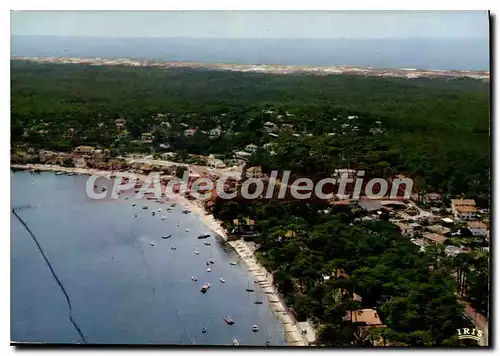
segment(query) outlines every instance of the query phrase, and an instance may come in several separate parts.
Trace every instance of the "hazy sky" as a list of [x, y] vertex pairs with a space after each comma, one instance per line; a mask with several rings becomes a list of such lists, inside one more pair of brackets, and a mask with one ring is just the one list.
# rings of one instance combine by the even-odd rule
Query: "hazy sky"
[[489, 38], [488, 15], [487, 11], [461, 12], [379, 12], [374, 11], [338, 12], [319, 11], [315, 12], [301, 11], [276, 12], [270, 11], [210, 11], [132, 12], [78, 11], [21, 11], [11, 13], [11, 35], [50, 35], [73, 36], [124, 37], [185, 37], [228, 38], [409, 38], [413, 37], [438, 38]]

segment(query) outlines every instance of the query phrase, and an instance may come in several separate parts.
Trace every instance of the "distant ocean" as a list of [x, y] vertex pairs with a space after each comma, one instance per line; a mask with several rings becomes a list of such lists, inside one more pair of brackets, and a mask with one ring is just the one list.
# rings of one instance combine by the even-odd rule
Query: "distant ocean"
[[405, 68], [428, 69], [469, 70], [489, 70], [489, 39], [483, 39], [211, 39], [177, 38], [111, 38], [36, 36], [11, 36], [11, 56], [48, 56], [122, 58], [171, 61], [191, 61], [205, 63], [278, 64], [289, 65], [326, 66], [344, 65], [379, 68]]

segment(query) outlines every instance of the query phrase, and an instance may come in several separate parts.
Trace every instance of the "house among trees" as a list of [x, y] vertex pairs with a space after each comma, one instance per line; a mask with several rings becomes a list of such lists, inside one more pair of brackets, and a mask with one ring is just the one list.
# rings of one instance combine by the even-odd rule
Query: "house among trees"
[[278, 131], [278, 127], [275, 123], [268, 121], [265, 123], [264, 124], [264, 129], [267, 131], [265, 132], [272, 133]]
[[91, 146], [79, 146], [74, 149], [75, 154], [76, 153], [88, 154], [92, 154], [94, 152], [95, 148]]
[[465, 220], [475, 220], [477, 211], [475, 200], [471, 199], [451, 199], [451, 206], [453, 214], [456, 219]]
[[213, 154], [210, 154], [207, 160], [207, 166], [211, 168], [226, 168], [226, 165], [222, 160], [215, 158]]
[[253, 178], [257, 179], [262, 177], [263, 176], [262, 172], [261, 167], [257, 166], [253, 167], [251, 167], [247, 169], [245, 174], [247, 178]]
[[486, 224], [484, 222], [480, 221], [471, 221], [467, 222], [467, 228], [471, 231], [472, 235], [477, 236], [487, 236], [488, 234], [488, 228]]
[[242, 151], [238, 151], [234, 152], [236, 159], [248, 160], [252, 155], [253, 154], [248, 152]]
[[115, 121], [115, 123], [116, 129], [120, 131], [125, 129], [125, 120], [121, 118], [117, 118]]
[[293, 133], [294, 131], [294, 126], [290, 124], [282, 124], [281, 127], [282, 131]]
[[373, 329], [386, 327], [382, 322], [376, 310], [374, 309], [356, 309], [358, 310], [348, 311], [345, 318], [358, 328], [358, 333], [356, 333], [357, 338], [361, 340], [364, 339], [369, 339], [373, 346], [383, 346], [384, 344], [383, 340], [379, 336], [375, 337], [370, 333]]
[[424, 195], [423, 200], [424, 203], [432, 203], [441, 202], [442, 200], [442, 195], [437, 193], [428, 193]]
[[436, 244], [442, 244], [446, 239], [446, 237], [442, 235], [436, 233], [428, 232], [429, 233], [425, 233], [422, 235], [424, 239], [425, 239], [431, 243]]
[[222, 133], [222, 130], [219, 128], [213, 128], [215, 129], [211, 129], [209, 133], [210, 138], [212, 139], [220, 137]]
[[252, 143], [245, 146], [245, 151], [252, 153], [255, 153], [258, 147], [257, 145], [256, 147], [256, 145]]
[[255, 229], [255, 221], [251, 219], [247, 218], [242, 218], [244, 219], [234, 219], [233, 222], [233, 229], [231, 232], [232, 234], [239, 235], [247, 237], [250, 237], [256, 235], [257, 233]]
[[184, 136], [187, 137], [191, 137], [195, 135], [197, 131], [197, 128], [190, 128], [184, 131]]
[[144, 143], [152, 143], [153, 141], [153, 137], [152, 133], [142, 133], [141, 137], [141, 141]]
[[383, 324], [376, 310], [374, 309], [359, 309], [355, 310], [347, 312], [347, 317], [350, 322], [359, 326], [365, 326], [378, 327], [383, 325]]

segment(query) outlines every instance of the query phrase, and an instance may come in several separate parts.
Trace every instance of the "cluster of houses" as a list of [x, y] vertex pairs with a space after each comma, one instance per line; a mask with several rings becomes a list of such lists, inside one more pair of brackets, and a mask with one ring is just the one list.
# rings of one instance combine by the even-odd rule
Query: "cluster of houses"
[[[474, 199], [452, 199], [450, 212], [454, 218], [432, 215], [425, 218], [427, 223], [425, 226], [417, 222], [407, 222], [398, 220], [392, 221], [400, 230], [402, 235], [410, 237], [413, 243], [419, 246], [422, 251], [431, 244], [441, 244], [446, 245], [446, 242], [449, 237], [461, 236], [460, 228], [457, 232], [452, 233], [452, 227], [460, 227], [469, 231], [471, 236], [482, 238], [489, 242], [489, 222], [480, 220]], [[459, 253], [468, 253], [472, 249], [462, 246], [457, 246], [449, 245], [444, 248], [447, 255], [455, 255]]]

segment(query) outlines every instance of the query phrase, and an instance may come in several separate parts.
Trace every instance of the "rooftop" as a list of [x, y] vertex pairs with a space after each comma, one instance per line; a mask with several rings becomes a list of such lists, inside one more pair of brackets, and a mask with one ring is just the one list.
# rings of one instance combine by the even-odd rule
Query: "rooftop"
[[466, 223], [469, 228], [482, 228], [486, 229], [487, 227], [487, 225], [481, 221], [470, 221]]
[[373, 309], [359, 309], [351, 312], [351, 322], [354, 323], [359, 323], [368, 325], [373, 326], [378, 325], [382, 325], [381, 319], [378, 315], [377, 311]]
[[471, 199], [451, 199], [451, 205], [454, 206], [474, 206], [476, 205], [475, 200]]
[[358, 205], [365, 210], [369, 212], [370, 212], [382, 209], [382, 205], [376, 201], [369, 199], [361, 199], [358, 201]]
[[435, 243], [443, 243], [446, 239], [447, 238], [443, 236], [436, 233], [424, 233], [423, 236], [426, 239], [431, 241]]
[[477, 210], [475, 206], [463, 205], [454, 206], [456, 207], [454, 208], [459, 212], [476, 212]]

